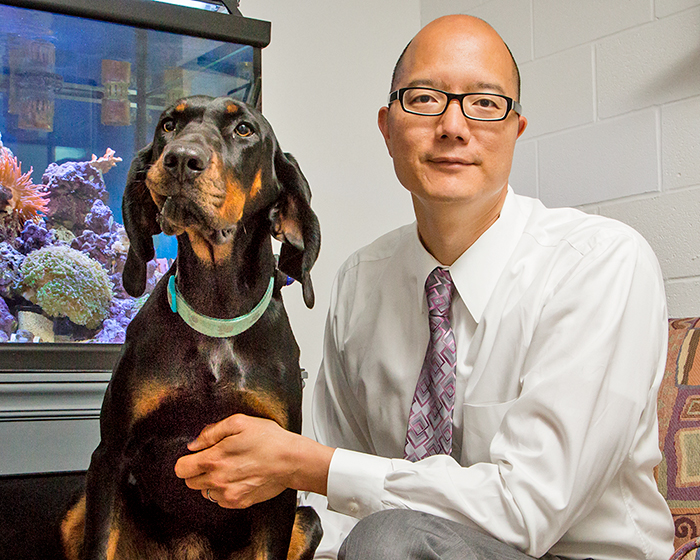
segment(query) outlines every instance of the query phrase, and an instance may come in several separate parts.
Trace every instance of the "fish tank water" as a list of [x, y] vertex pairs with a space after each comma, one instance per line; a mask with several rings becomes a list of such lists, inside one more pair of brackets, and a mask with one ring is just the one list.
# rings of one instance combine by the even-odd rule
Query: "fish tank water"
[[130, 163], [136, 152], [150, 142], [161, 110], [178, 98], [193, 94], [228, 95], [259, 106], [261, 49], [269, 42], [269, 23], [244, 18], [222, 0], [168, 0], [168, 4], [151, 0], [47, 0], [36, 2], [18, 0], [0, 4], [0, 348], [95, 343], [116, 345], [124, 341], [125, 329], [176, 256], [176, 239], [162, 235], [155, 238], [156, 259], [150, 263], [147, 294], [134, 300], [124, 292], [121, 276], [129, 243], [123, 227], [121, 200]]

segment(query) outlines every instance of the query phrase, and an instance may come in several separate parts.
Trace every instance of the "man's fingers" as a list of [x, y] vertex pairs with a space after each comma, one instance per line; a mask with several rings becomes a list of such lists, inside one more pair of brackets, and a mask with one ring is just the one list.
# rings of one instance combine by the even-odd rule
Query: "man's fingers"
[[212, 446], [227, 437], [239, 432], [238, 423], [238, 417], [241, 415], [234, 415], [224, 419], [217, 423], [208, 425], [202, 430], [197, 438], [188, 444], [188, 449], [193, 452], [197, 452]]
[[197, 457], [193, 455], [186, 455], [179, 458], [175, 466], [175, 474], [180, 478], [189, 480], [202, 475], [206, 472]]

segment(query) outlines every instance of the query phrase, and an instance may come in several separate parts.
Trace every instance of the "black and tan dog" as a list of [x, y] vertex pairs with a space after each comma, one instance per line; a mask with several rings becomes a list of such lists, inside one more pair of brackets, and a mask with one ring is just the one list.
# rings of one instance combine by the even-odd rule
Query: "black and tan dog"
[[[309, 508], [297, 508], [295, 491], [289, 490], [268, 501], [243, 510], [227, 510], [207, 500], [174, 475], [174, 465], [203, 427], [237, 412], [272, 419], [291, 431], [300, 432], [302, 385], [298, 351], [279, 292], [287, 274], [300, 282], [307, 307], [315, 302], [309, 272], [318, 255], [320, 240], [319, 224], [311, 208], [309, 187], [293, 157], [281, 151], [271, 128], [259, 112], [233, 99], [196, 96], [181, 100], [162, 113], [152, 144], [140, 152], [132, 162], [123, 202], [124, 223], [131, 242], [123, 277], [126, 291], [136, 297], [144, 292], [146, 280], [146, 264], [154, 255], [152, 236], [162, 231], [178, 237], [178, 259], [128, 327], [125, 345], [104, 399], [101, 417], [101, 443], [92, 456], [84, 495], [69, 512], [62, 524], [64, 546], [69, 559], [100, 560], [311, 559], [322, 533], [317, 515]], [[272, 250], [271, 235], [282, 241], [278, 265]]]

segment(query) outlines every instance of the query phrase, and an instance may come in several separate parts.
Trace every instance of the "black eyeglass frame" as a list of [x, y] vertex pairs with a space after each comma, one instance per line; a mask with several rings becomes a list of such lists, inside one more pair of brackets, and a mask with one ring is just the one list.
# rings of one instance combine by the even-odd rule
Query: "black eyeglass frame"
[[[418, 86], [401, 88], [390, 93], [388, 103], [389, 105], [394, 101], [398, 100], [402, 108], [406, 113], [424, 116], [439, 116], [445, 113], [451, 101], [454, 99], [458, 100], [462, 112], [465, 118], [472, 120], [486, 122], [498, 122], [506, 119], [511, 110], [522, 116], [522, 108], [521, 104], [510, 97], [504, 95], [487, 92], [473, 92], [458, 94], [446, 92], [435, 88]], [[467, 115], [464, 110], [463, 99], [472, 95], [487, 95], [499, 97], [505, 99], [507, 104], [507, 108], [505, 114], [501, 117], [497, 119], [486, 119], [474, 117]], [[422, 113], [409, 110], [404, 106], [403, 97], [406, 91], [416, 89], [434, 91], [442, 94], [447, 97], [447, 101], [443, 110], [439, 113]]]

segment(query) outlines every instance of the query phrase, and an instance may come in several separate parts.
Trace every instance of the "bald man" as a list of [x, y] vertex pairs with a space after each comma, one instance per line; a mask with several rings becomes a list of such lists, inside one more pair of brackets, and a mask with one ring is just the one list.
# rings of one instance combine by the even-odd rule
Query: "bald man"
[[548, 210], [536, 200], [515, 195], [508, 183], [515, 143], [528, 125], [519, 102], [519, 75], [514, 59], [499, 35], [482, 20], [466, 16], [448, 16], [431, 22], [416, 35], [397, 62], [388, 105], [379, 110], [378, 123], [399, 179], [412, 198], [416, 220], [356, 252], [340, 269], [334, 287], [324, 342], [324, 357], [314, 395], [314, 426], [318, 442], [285, 431], [270, 421], [237, 415], [204, 430], [190, 448], [197, 453], [179, 460], [176, 471], [191, 487], [211, 496], [223, 507], [245, 507], [292, 488], [328, 497], [320, 509], [326, 536], [316, 556], [349, 560], [587, 558], [598, 560], [664, 560], [672, 554], [673, 526], [668, 508], [656, 487], [652, 470], [659, 461], [655, 402], [666, 358], [666, 312], [662, 278], [653, 253], [639, 234], [618, 222], [568, 209]]

